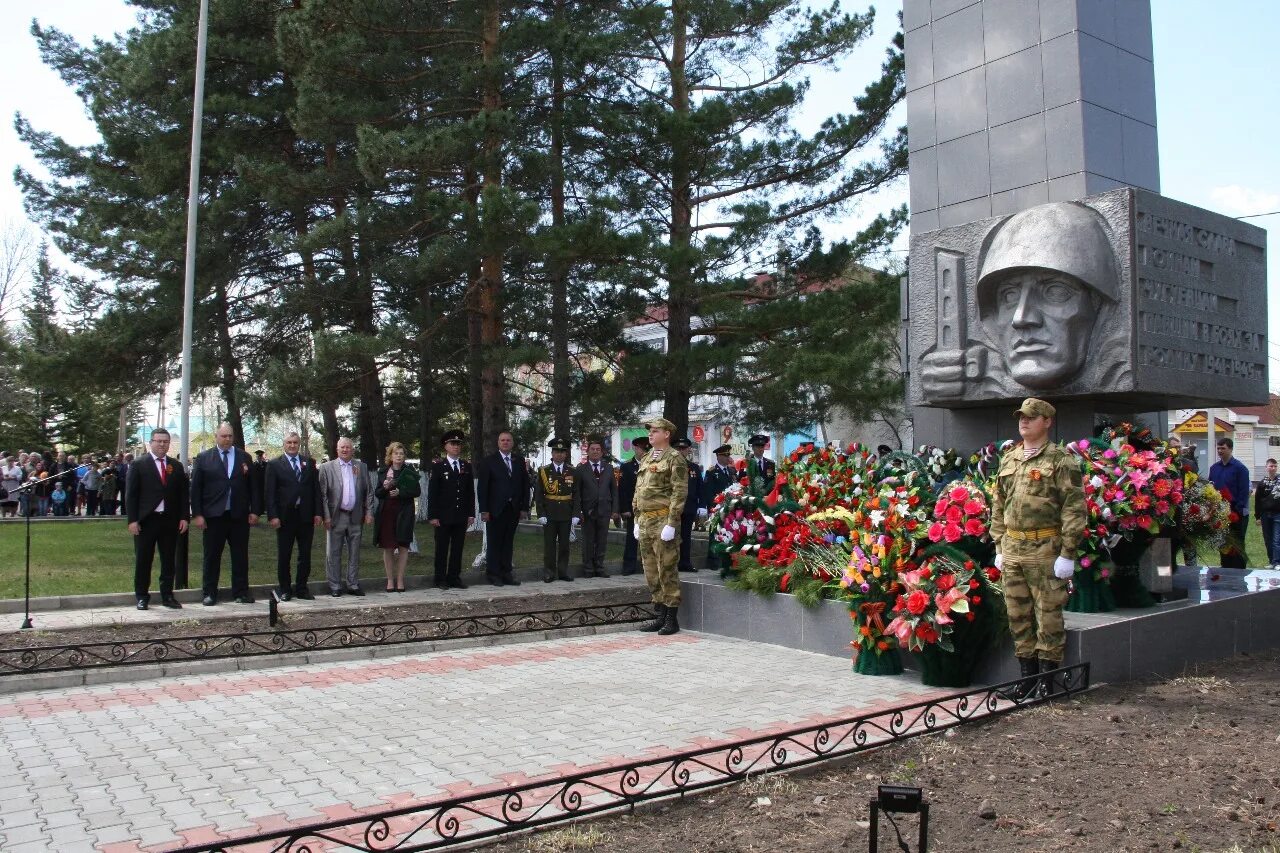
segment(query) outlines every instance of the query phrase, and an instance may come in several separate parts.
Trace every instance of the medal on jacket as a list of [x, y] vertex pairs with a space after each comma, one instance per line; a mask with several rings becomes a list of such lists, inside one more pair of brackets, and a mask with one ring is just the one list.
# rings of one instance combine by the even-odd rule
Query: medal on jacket
[[1038, 468], [1032, 468], [1029, 472], [1029, 476], [1032, 481], [1037, 481], [1041, 480], [1042, 476], [1042, 471]]

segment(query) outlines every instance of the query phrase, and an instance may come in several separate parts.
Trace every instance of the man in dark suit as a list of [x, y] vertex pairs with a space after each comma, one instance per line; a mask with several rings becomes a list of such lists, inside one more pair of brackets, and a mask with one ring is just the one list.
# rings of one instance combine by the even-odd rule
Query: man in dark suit
[[618, 505], [621, 510], [622, 524], [626, 534], [622, 566], [622, 575], [632, 575], [640, 572], [638, 542], [633, 534], [634, 520], [632, 516], [632, 507], [640, 461], [650, 448], [648, 437], [640, 436], [631, 440], [633, 454], [632, 459], [620, 466], [621, 473], [619, 485]]
[[[270, 524], [277, 532], [277, 566], [278, 580], [277, 597], [284, 602], [296, 597], [307, 601], [314, 598], [308, 587], [315, 526], [324, 524], [317, 470], [314, 460], [300, 456], [300, 436], [292, 431], [283, 440], [284, 453], [267, 464], [264, 490], [267, 516]], [[298, 550], [296, 581], [291, 581], [292, 552], [296, 543]]]
[[[716, 464], [708, 468], [705, 474], [703, 484], [703, 503], [709, 512], [715, 508], [715, 498], [738, 479], [732, 456], [732, 447], [726, 444], [715, 448]], [[718, 570], [720, 566], [720, 558], [712, 549], [709, 542], [706, 563], [707, 570]]]
[[534, 485], [535, 504], [544, 536], [544, 583], [558, 579], [571, 582], [573, 578], [568, 573], [571, 532], [576, 520], [574, 497], [576, 479], [573, 468], [568, 464], [569, 443], [566, 439], [555, 437], [547, 444], [552, 452], [552, 463], [536, 469]]
[[609, 577], [604, 565], [610, 520], [619, 521], [618, 485], [613, 466], [604, 460], [603, 443], [599, 437], [591, 437], [588, 442], [588, 460], [578, 466], [574, 492], [574, 512], [580, 523], [583, 536], [583, 577]]
[[173, 594], [175, 571], [175, 559], [178, 537], [187, 530], [189, 511], [188, 478], [181, 464], [166, 455], [172, 438], [166, 429], [158, 428], [151, 433], [150, 451], [133, 461], [128, 470], [125, 489], [129, 532], [134, 536], [135, 550], [134, 586], [137, 610], [148, 610], [152, 566], [155, 553], [159, 549], [160, 563], [160, 588], [162, 603], [165, 607], [177, 609], [182, 607]]
[[482, 519], [487, 526], [486, 577], [495, 586], [520, 584], [513, 574], [514, 537], [520, 520], [527, 517], [530, 493], [530, 480], [523, 456], [513, 452], [514, 438], [512, 432], [504, 431], [498, 435], [498, 451], [484, 458], [480, 466], [477, 488]]
[[692, 461], [693, 442], [686, 437], [682, 437], [671, 444], [687, 459], [688, 467], [687, 496], [681, 515], [681, 543], [678, 570], [682, 572], [694, 572], [698, 570], [692, 565], [691, 552], [692, 532], [695, 521], [703, 519], [707, 516], [707, 510], [703, 500], [702, 477], [701, 466]]
[[232, 594], [237, 603], [253, 603], [248, 581], [248, 544], [250, 528], [256, 525], [261, 509], [251, 476], [252, 464], [249, 456], [244, 450], [233, 447], [233, 433], [230, 424], [222, 423], [215, 434], [216, 446], [197, 455], [192, 463], [191, 502], [194, 526], [203, 531], [203, 605], [213, 607], [217, 602], [222, 552], [229, 545], [231, 566]]
[[475, 485], [473, 467], [460, 457], [464, 438], [462, 431], [452, 430], [445, 433], [442, 440], [446, 455], [432, 464], [429, 475], [427, 506], [428, 520], [435, 530], [434, 579], [435, 587], [465, 589], [467, 585], [461, 579], [462, 552], [468, 528], [474, 523], [475, 505]]

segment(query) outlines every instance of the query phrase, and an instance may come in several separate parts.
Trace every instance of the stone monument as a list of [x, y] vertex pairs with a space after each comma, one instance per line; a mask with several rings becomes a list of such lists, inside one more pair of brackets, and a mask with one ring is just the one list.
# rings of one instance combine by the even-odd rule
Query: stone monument
[[1149, 4], [1138, 0], [905, 0], [912, 229], [906, 314], [907, 400], [913, 415], [915, 443], [967, 448], [1016, 436], [1011, 404], [1028, 396], [1046, 397], [1058, 407], [1057, 438], [1089, 435], [1099, 414], [1123, 417], [1164, 409], [1267, 401], [1265, 233], [1262, 229], [1159, 196]]

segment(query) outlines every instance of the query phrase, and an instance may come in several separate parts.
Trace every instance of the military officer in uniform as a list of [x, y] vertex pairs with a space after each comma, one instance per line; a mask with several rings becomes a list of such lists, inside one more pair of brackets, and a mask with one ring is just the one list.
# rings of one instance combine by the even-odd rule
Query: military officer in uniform
[[[708, 468], [703, 479], [703, 505], [709, 513], [714, 507], [715, 498], [736, 481], [737, 477], [732, 456], [732, 447], [726, 444], [715, 448], [716, 464]], [[720, 567], [720, 558], [709, 546], [706, 561], [706, 569], [717, 571]]]
[[662, 417], [648, 422], [651, 451], [640, 462], [633, 502], [633, 534], [637, 538], [646, 580], [656, 607], [656, 619], [643, 624], [639, 630], [669, 635], [679, 631], [677, 613], [681, 597], [677, 566], [680, 548], [679, 531], [689, 483], [687, 463], [683, 455], [669, 446], [675, 425]]
[[634, 497], [638, 471], [641, 459], [650, 450], [650, 443], [647, 437], [640, 436], [632, 440], [633, 456], [631, 460], [620, 465], [620, 474], [618, 498], [618, 505], [622, 511], [622, 523], [626, 533], [622, 569], [622, 575], [631, 575], [639, 572], [638, 542], [633, 535], [634, 520], [631, 511]]
[[552, 462], [539, 468], [534, 478], [534, 498], [539, 522], [544, 530], [544, 583], [556, 580], [573, 581], [568, 572], [571, 529], [575, 520], [573, 499], [575, 478], [573, 470], [567, 463], [569, 444], [566, 439], [555, 437], [547, 444], [552, 451]]
[[757, 434], [750, 437], [748, 443], [752, 451], [748, 459], [748, 475], [752, 486], [766, 493], [772, 490], [775, 482], [776, 468], [775, 462], [765, 456], [764, 452], [770, 441], [767, 435]]
[[691, 561], [691, 547], [694, 522], [706, 518], [707, 510], [702, 498], [702, 472], [699, 464], [692, 462], [693, 442], [685, 436], [674, 442], [672, 446], [685, 457], [688, 467], [688, 479], [687, 496], [681, 518], [681, 543], [678, 570], [682, 572], [697, 572]]
[[991, 534], [998, 547], [994, 565], [1002, 571], [1008, 617], [1022, 680], [1011, 696], [1021, 699], [1036, 689], [1038, 672], [1053, 670], [1062, 664], [1065, 642], [1063, 608], [1068, 599], [1068, 582], [1075, 570], [1077, 549], [1083, 535], [1086, 519], [1079, 461], [1048, 437], [1057, 410], [1044, 400], [1028, 397], [1016, 412], [1021, 441], [1003, 454], [991, 495]]
[[460, 456], [465, 435], [460, 430], [450, 430], [442, 438], [446, 456], [432, 463], [429, 474], [427, 511], [429, 522], [435, 529], [434, 582], [437, 588], [467, 589], [461, 578], [462, 551], [465, 541], [466, 532], [475, 521], [475, 494], [474, 473], [470, 464]]

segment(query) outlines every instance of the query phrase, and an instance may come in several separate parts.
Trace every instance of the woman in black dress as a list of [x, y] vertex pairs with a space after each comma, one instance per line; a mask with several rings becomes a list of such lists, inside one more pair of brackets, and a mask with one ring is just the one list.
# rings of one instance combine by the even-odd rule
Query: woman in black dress
[[392, 442], [387, 448], [384, 465], [378, 474], [378, 484], [374, 492], [377, 503], [375, 511], [375, 545], [382, 549], [383, 559], [387, 582], [386, 592], [405, 592], [404, 579], [410, 544], [414, 540], [415, 498], [420, 495], [419, 473], [412, 466], [405, 463], [406, 450], [400, 442]]

